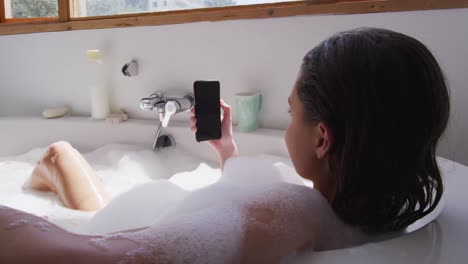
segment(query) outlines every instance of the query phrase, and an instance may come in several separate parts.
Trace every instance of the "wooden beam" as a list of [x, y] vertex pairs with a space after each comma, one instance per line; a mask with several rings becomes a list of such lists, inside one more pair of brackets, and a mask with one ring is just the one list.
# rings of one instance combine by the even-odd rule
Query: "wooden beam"
[[70, 0], [58, 0], [58, 17], [59, 17], [58, 21], [62, 22], [66, 22], [70, 20]]
[[5, 4], [4, 0], [0, 0], [0, 23], [4, 23], [5, 21]]
[[209, 8], [190, 10], [169, 11], [165, 12], [98, 17], [72, 18], [66, 22], [57, 22], [49, 21], [37, 22], [5, 23], [0, 26], [0, 35], [77, 30], [143, 26], [186, 23], [204, 21], [212, 21], [246, 19], [253, 19], [283, 17], [301, 15], [330, 14], [347, 14], [425, 10], [436, 9], [463, 8], [468, 8], [468, 0], [363, 0], [355, 1], [351, 0], [329, 2], [311, 1], [285, 2], [281, 3], [226, 7], [218, 8]]

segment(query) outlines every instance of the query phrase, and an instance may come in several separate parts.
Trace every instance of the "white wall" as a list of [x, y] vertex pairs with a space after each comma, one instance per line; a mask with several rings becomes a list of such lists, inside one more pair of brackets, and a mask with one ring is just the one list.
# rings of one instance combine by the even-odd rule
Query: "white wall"
[[[85, 55], [87, 49], [102, 48], [109, 56], [108, 65], [112, 68], [113, 109], [124, 107], [134, 118], [155, 118], [155, 114], [142, 112], [139, 108], [139, 100], [155, 91], [191, 92], [194, 79], [219, 79], [222, 84], [222, 97], [230, 104], [234, 104], [234, 93], [239, 91], [258, 90], [264, 94], [264, 107], [260, 115], [261, 126], [272, 128], [286, 128], [289, 119], [286, 100], [295, 79], [304, 54], [322, 40], [336, 32], [363, 26], [384, 27], [412, 35], [427, 44], [439, 60], [447, 75], [451, 89], [453, 112], [452, 122], [439, 152], [444, 156], [468, 165], [468, 143], [465, 139], [468, 134], [468, 117], [464, 114], [468, 109], [468, 91], [465, 84], [468, 77], [468, 9], [452, 10], [331, 16], [309, 16], [256, 20], [213, 22], [147, 27], [34, 34], [0, 37], [0, 116], [39, 115], [43, 108], [64, 104], [72, 105], [74, 115], [90, 115], [90, 105], [88, 85], [92, 73]], [[122, 76], [119, 69], [132, 58], [138, 59], [141, 71], [139, 77], [129, 78]], [[188, 115], [181, 115], [177, 119], [186, 119]]]

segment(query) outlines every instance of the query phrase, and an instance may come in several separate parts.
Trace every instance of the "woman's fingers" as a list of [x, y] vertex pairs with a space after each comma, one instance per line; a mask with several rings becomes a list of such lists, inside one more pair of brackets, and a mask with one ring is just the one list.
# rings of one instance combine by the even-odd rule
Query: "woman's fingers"
[[220, 104], [222, 109], [223, 109], [223, 118], [222, 122], [224, 123], [226, 122], [230, 123], [231, 121], [231, 106], [227, 104], [222, 100], [220, 100]]
[[190, 119], [191, 125], [191, 130], [194, 132], [196, 132], [197, 128], [196, 130], [196, 119], [193, 115]]
[[192, 116], [190, 118], [191, 127], [191, 131], [195, 132], [197, 131], [196, 124], [195, 110], [196, 109], [192, 106], [190, 110], [192, 114]]

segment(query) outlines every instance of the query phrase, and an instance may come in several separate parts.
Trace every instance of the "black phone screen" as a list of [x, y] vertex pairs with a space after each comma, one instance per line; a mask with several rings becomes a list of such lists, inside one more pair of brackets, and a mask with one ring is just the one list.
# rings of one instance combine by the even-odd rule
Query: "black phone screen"
[[196, 81], [194, 84], [195, 108], [196, 125], [197, 129], [196, 134], [196, 139], [198, 142], [208, 140], [221, 138], [220, 96], [220, 85], [219, 81]]

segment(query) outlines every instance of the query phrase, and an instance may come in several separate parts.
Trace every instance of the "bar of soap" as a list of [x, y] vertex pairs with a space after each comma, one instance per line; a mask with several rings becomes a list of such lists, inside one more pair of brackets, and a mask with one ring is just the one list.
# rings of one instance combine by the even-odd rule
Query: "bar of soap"
[[61, 117], [65, 115], [70, 112], [71, 109], [68, 107], [57, 107], [59, 108], [55, 108], [45, 109], [42, 114], [45, 118], [49, 118], [48, 119]]

